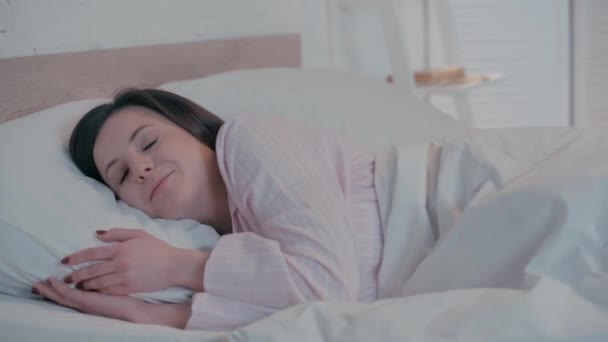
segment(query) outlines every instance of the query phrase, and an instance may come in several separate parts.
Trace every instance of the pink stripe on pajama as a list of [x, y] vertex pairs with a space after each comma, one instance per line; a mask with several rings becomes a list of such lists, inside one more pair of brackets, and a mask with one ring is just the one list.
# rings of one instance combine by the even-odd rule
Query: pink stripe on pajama
[[245, 116], [226, 122], [220, 131], [215, 145], [219, 167], [228, 191], [234, 233], [221, 237], [211, 253], [204, 274], [204, 292], [194, 295], [188, 329], [227, 330], [255, 321], [281, 309], [300, 303], [313, 300], [372, 301], [377, 298], [377, 275], [382, 249], [382, 237], [375, 190], [373, 185], [374, 157], [324, 131], [308, 129], [273, 117]]

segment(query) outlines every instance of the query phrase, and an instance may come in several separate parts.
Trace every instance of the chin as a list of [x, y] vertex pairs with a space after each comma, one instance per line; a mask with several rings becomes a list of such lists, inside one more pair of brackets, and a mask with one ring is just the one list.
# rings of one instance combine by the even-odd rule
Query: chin
[[180, 212], [172, 210], [165, 210], [160, 216], [165, 219], [176, 220], [178, 220], [185, 217]]

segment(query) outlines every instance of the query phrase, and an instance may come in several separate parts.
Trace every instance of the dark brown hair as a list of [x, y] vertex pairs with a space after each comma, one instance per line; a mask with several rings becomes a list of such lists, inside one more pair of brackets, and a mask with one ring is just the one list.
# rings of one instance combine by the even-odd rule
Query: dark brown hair
[[188, 132], [202, 143], [214, 150], [217, 135], [224, 121], [214, 114], [188, 99], [173, 93], [158, 89], [148, 89], [128, 88], [118, 93], [111, 102], [100, 105], [92, 109], [82, 117], [72, 132], [69, 143], [69, 152], [72, 159], [80, 170], [87, 176], [107, 185], [96, 167], [93, 156], [93, 150], [97, 136], [106, 120], [117, 111], [128, 106], [138, 106], [147, 108], [163, 116]]

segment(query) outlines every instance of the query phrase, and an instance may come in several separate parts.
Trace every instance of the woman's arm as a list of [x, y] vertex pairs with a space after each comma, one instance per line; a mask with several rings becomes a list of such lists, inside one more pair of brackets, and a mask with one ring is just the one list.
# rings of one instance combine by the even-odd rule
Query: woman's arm
[[133, 298], [126, 296], [122, 296], [106, 295], [95, 292], [85, 291], [69, 287], [59, 280], [52, 278], [46, 281], [35, 283], [31, 291], [59, 304], [82, 312], [143, 324], [152, 324], [163, 325], [177, 328], [184, 329], [191, 314], [191, 304], [155, 304], [149, 303]]
[[106, 243], [119, 242], [99, 247], [85, 249], [68, 256], [62, 260], [62, 264], [73, 265], [94, 261], [102, 261], [73, 272], [65, 279], [65, 283], [77, 283], [80, 289], [91, 290], [96, 290], [103, 294], [124, 295], [139, 292], [154, 291], [176, 286], [190, 288], [196, 291], [203, 291], [203, 278], [208, 252], [176, 248], [150, 235], [142, 230], [116, 228], [105, 231], [98, 231], [98, 238]]
[[171, 277], [175, 286], [179, 286], [191, 289], [196, 292], [200, 292], [204, 291], [203, 284], [203, 280], [205, 268], [209, 253], [196, 250], [182, 249], [177, 249], [173, 257]]
[[152, 324], [168, 326], [180, 329], [185, 329], [187, 323], [191, 315], [191, 304], [154, 304], [141, 301], [137, 303], [137, 307], [135, 311], [133, 322], [135, 323], [148, 324]]

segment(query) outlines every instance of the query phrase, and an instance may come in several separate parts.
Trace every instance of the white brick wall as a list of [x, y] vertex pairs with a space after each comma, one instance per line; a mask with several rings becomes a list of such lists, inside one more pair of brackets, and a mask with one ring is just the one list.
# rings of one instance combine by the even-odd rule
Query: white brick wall
[[[0, 58], [100, 49], [224, 38], [285, 32], [298, 32], [302, 34], [305, 66], [325, 66], [328, 62], [326, 34], [327, 24], [326, 9], [329, 2], [333, 3], [333, 25], [335, 44], [334, 67], [362, 72], [380, 77], [388, 72], [388, 62], [380, 22], [374, 11], [373, 0], [104, 0], [0, 0]], [[417, 0], [407, 0], [405, 6], [406, 23], [409, 28], [411, 51], [420, 50], [420, 9]], [[421, 54], [412, 55], [414, 66], [421, 65]]]
[[306, 55], [302, 57], [306, 66], [322, 65], [326, 63], [323, 18], [323, 0], [111, 0], [55, 0], [51, 1], [29, 0], [0, 0], [0, 58], [100, 49], [225, 38], [286, 32], [301, 32]]
[[[327, 66], [331, 59], [333, 68], [364, 73], [382, 79], [389, 73], [387, 53], [381, 24], [374, 10], [377, 0], [54, 0], [0, 0], [0, 58], [30, 55], [226, 38], [241, 36], [291, 32], [300, 32], [303, 44], [303, 66], [308, 67]], [[482, 126], [492, 127], [522, 125], [563, 125], [567, 123], [568, 97], [561, 89], [567, 89], [567, 44], [563, 45], [546, 37], [561, 37], [567, 42], [562, 10], [565, 0], [555, 1], [549, 0], [535, 1], [536, 14], [530, 11], [532, 5], [526, 0], [511, 1], [495, 0], [450, 0], [455, 7], [463, 45], [463, 59], [469, 69], [484, 71], [507, 71], [507, 81], [493, 87], [473, 92], [474, 114]], [[540, 35], [539, 52], [548, 44], [548, 52], [527, 55], [526, 50], [500, 54], [499, 48], [509, 52], [514, 45], [507, 41], [503, 44], [497, 39], [493, 46], [474, 43], [489, 29], [475, 23], [477, 18], [486, 20], [488, 26], [496, 31], [501, 27], [493, 22], [500, 19], [507, 32], [520, 32], [517, 22], [525, 17], [531, 24], [523, 28]], [[421, 0], [399, 0], [407, 29], [411, 66], [416, 69], [422, 67]], [[330, 23], [335, 50], [333, 54], [328, 54], [327, 28]], [[541, 87], [526, 80], [554, 80], [558, 81], [544, 82], [552, 87]], [[327, 21], [326, 10], [331, 2], [334, 15], [331, 22]], [[508, 16], [493, 10], [502, 6], [516, 15]], [[434, 64], [440, 49], [433, 43]], [[520, 67], [520, 61], [526, 57], [526, 67]], [[449, 107], [436, 103], [449, 112]], [[533, 76], [520, 77], [525, 72]], [[511, 21], [514, 29], [508, 29]]]

